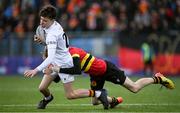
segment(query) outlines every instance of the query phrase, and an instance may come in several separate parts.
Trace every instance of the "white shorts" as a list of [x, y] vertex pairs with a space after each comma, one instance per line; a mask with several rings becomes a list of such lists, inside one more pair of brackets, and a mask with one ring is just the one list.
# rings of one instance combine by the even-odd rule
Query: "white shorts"
[[68, 83], [74, 81], [74, 76], [69, 74], [60, 73], [58, 74], [63, 84], [64, 83]]
[[74, 76], [69, 74], [60, 73], [54, 72], [53, 71], [50, 75], [54, 78], [56, 78], [56, 76], [59, 76], [63, 84], [64, 83], [68, 83], [74, 81]]

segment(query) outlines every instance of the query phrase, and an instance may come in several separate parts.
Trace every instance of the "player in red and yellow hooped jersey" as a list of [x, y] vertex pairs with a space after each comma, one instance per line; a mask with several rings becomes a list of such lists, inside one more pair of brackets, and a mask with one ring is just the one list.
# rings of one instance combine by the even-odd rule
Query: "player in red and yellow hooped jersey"
[[134, 82], [129, 78], [125, 76], [124, 71], [121, 70], [116, 66], [112, 63], [108, 61], [96, 58], [85, 51], [83, 49], [74, 47], [70, 47], [69, 51], [73, 58], [74, 67], [70, 68], [61, 68], [57, 66], [53, 67], [52, 66], [52, 70], [61, 73], [77, 74], [81, 74], [82, 71], [89, 74], [91, 79], [91, 88], [94, 90], [104, 89], [103, 88], [105, 81], [109, 81], [113, 83], [118, 84], [123, 86], [129, 90], [135, 93], [136, 93], [146, 86], [152, 84], [157, 83], [155, 84], [160, 84], [164, 86], [169, 89], [174, 89], [175, 87], [173, 82], [169, 79], [165, 77], [160, 73], [156, 73], [154, 77], [141, 78], [135, 82]]
[[71, 55], [73, 58], [74, 67], [70, 68], [61, 68], [57, 66], [52, 67], [51, 69], [54, 71], [61, 73], [77, 74], [81, 74], [82, 71], [89, 74], [90, 75], [91, 85], [91, 89], [94, 90], [98, 90], [103, 89], [103, 88], [105, 81], [109, 81], [113, 83], [121, 85], [126, 88], [132, 92], [136, 93], [146, 86], [150, 85], [151, 84], [160, 84], [164, 86], [169, 89], [174, 89], [175, 87], [173, 82], [169, 79], [164, 76], [160, 73], [156, 73], [155, 76], [151, 77], [141, 78], [135, 82], [130, 79], [129, 77], [125, 76], [124, 71], [121, 70], [116, 66], [110, 62], [105, 60], [99, 59], [91, 55], [85, 51], [83, 49], [74, 47], [70, 47], [69, 51]]

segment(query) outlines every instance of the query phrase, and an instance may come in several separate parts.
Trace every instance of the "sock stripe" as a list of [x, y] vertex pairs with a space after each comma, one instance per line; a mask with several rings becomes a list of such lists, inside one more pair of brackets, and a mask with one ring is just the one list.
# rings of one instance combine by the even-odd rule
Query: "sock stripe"
[[154, 83], [162, 83], [162, 81], [161, 77], [153, 77], [154, 81]]
[[157, 77], [159, 78], [159, 83], [162, 83], [162, 78], [161, 77]]
[[156, 78], [154, 77], [152, 77], [154, 81], [155, 84], [156, 82]]
[[89, 90], [89, 97], [94, 97], [95, 95], [95, 94], [94, 90]]
[[158, 78], [157, 77], [153, 77], [154, 81], [154, 83], [158, 83]]
[[159, 77], [155, 77], [157, 78], [157, 83], [160, 83], [160, 81]]

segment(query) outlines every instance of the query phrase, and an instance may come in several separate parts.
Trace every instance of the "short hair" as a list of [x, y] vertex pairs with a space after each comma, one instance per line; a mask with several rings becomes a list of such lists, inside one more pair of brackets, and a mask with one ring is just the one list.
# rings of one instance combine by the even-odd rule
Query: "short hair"
[[40, 11], [39, 16], [45, 17], [51, 19], [51, 20], [56, 18], [56, 8], [54, 6], [50, 5], [47, 5], [43, 7]]

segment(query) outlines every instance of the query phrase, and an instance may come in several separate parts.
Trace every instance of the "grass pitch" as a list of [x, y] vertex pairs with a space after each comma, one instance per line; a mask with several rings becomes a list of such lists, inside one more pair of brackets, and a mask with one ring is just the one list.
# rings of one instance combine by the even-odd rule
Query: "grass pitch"
[[[106, 81], [105, 88], [107, 89], [110, 96], [123, 96], [124, 102], [116, 107], [117, 108], [107, 110], [103, 110], [102, 105], [95, 106], [91, 105], [91, 99], [87, 98], [71, 100], [67, 100], [64, 95], [64, 90], [61, 82], [57, 84], [55, 83], [51, 83], [50, 89], [54, 96], [54, 100], [48, 105], [46, 109], [42, 110], [36, 109], [36, 106], [40, 99], [42, 99], [42, 96], [38, 90], [38, 87], [42, 77], [38, 76], [33, 78], [24, 78], [21, 74], [21, 76], [0, 76], [0, 112], [39, 112], [37, 113], [44, 112], [68, 112], [72, 113], [73, 112], [80, 113], [91, 112], [95, 113], [110, 112], [115, 112], [117, 113], [122, 112], [126, 113], [133, 112], [141, 112], [145, 113], [150, 112], [180, 112], [180, 78], [176, 77], [170, 78], [174, 81], [176, 88], [173, 90], [169, 90], [165, 88], [160, 89], [160, 85], [151, 85], [145, 88], [138, 93], [135, 94], [120, 86], [107, 82]], [[74, 89], [80, 88], [84, 88], [89, 89], [89, 77], [77, 76], [74, 85]], [[136, 80], [140, 77], [133, 77], [133, 80]]]

